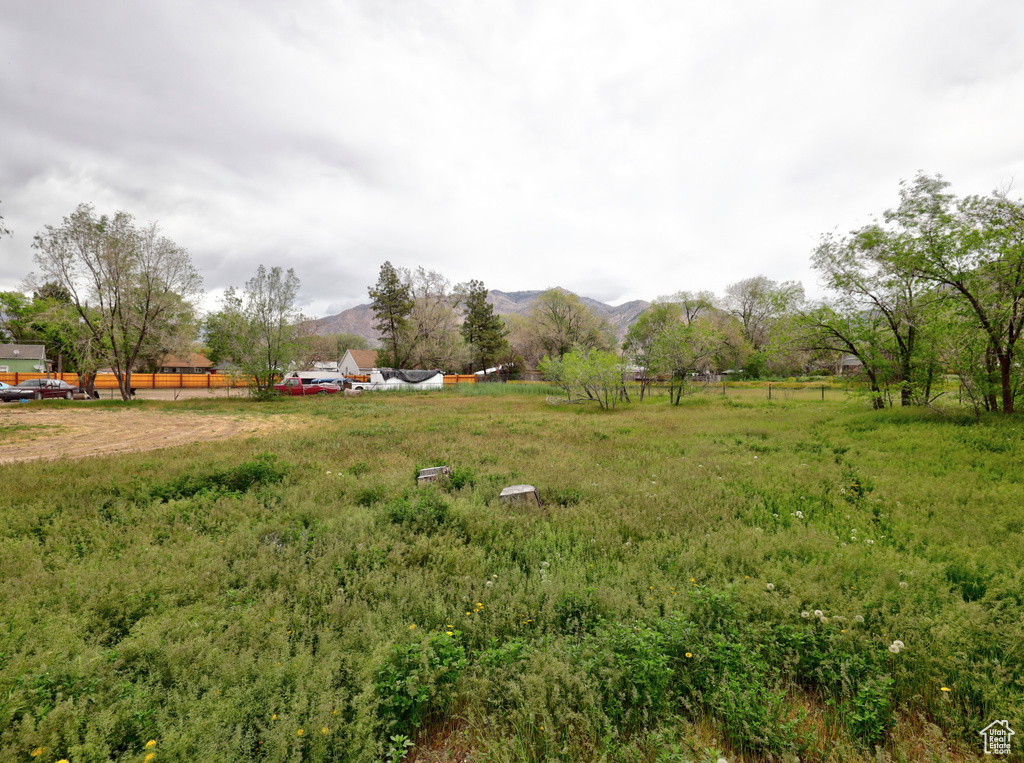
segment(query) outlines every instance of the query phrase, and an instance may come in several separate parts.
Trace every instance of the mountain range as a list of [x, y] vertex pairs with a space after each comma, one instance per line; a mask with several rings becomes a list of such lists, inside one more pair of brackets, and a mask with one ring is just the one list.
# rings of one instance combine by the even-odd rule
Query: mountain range
[[[318, 319], [312, 322], [316, 334], [325, 335], [340, 333], [351, 333], [366, 338], [372, 347], [380, 337], [373, 327], [375, 320], [370, 304], [363, 304], [334, 315]], [[651, 303], [641, 300], [635, 300], [614, 306], [586, 297], [579, 296], [581, 302], [612, 325], [621, 342], [629, 327]], [[491, 289], [488, 293], [488, 300], [493, 306], [496, 314], [502, 315], [527, 313], [538, 296], [548, 290], [538, 290], [506, 292]], [[571, 293], [563, 289], [558, 290]]]

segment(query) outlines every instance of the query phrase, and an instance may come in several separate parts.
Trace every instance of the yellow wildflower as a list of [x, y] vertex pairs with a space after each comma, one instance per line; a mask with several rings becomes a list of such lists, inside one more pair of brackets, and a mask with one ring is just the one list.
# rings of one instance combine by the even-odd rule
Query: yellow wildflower
[[43, 751], [41, 747], [39, 747], [31, 752], [30, 755], [33, 757], [37, 757], [41, 755]]
[[156, 757], [156, 753], [155, 752], [151, 752], [146, 755], [144, 759], [144, 763], [149, 763]]
[[417, 625], [413, 624], [409, 626], [409, 629], [412, 630], [416, 628], [416, 626]]
[[299, 728], [297, 732], [297, 736], [302, 736], [304, 732], [303, 729]]
[[323, 734], [328, 734], [329, 732], [328, 728], [325, 726], [326, 727], [322, 727], [321, 732]]
[[156, 746], [157, 743], [155, 739], [151, 739], [146, 743], [145, 748], [147, 749], [151, 749]]
[[951, 689], [947, 687], [941, 687], [941, 691], [946, 692], [951, 692]]
[[691, 658], [692, 657], [692, 653], [688, 652], [686, 652], [686, 656], [687, 658]]

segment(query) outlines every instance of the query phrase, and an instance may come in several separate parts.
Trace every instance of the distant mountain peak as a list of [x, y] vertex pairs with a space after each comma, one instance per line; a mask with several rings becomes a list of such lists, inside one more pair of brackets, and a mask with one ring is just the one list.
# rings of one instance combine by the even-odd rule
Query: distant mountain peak
[[[380, 339], [373, 327], [375, 320], [370, 304], [363, 304], [337, 314], [312, 321], [315, 333], [325, 335], [347, 332], [364, 337], [373, 345]], [[611, 323], [621, 341], [630, 326], [650, 303], [642, 300], [633, 300], [618, 306], [612, 306], [585, 296], [576, 295], [588, 307]], [[502, 315], [527, 313], [537, 297], [550, 289], [505, 292], [498, 290], [488, 290], [488, 300], [494, 307], [495, 313]], [[575, 293], [561, 287], [551, 287], [570, 295]]]

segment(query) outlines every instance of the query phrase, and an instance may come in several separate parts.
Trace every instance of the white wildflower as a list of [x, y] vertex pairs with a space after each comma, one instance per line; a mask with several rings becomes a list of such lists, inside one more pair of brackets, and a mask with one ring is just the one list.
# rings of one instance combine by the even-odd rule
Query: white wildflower
[[893, 644], [899, 648], [900, 649], [904, 649], [905, 647], [904, 643], [900, 640], [894, 640]]
[[820, 618], [823, 616], [823, 612], [819, 609], [815, 609], [813, 613], [816, 618]]
[[802, 611], [801, 613], [801, 617], [805, 619], [809, 619], [811, 614], [807, 611]]
[[767, 583], [766, 587], [768, 591], [773, 591], [775, 587], [773, 583]]
[[855, 615], [853, 619], [854, 619], [855, 622], [861, 623], [865, 622], [863, 616], [859, 615]]

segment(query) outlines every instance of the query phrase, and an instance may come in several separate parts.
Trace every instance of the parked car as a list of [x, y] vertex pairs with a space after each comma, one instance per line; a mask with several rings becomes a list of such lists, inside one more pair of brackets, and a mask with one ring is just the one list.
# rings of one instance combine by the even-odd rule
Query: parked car
[[85, 395], [86, 391], [67, 382], [57, 379], [43, 379], [26, 380], [16, 385], [0, 389], [0, 400], [7, 402], [31, 399], [39, 400], [46, 398], [63, 398], [69, 400], [73, 399], [76, 394]]
[[274, 385], [274, 389], [281, 395], [309, 395], [318, 394], [322, 395], [339, 393], [341, 389], [340, 385], [320, 379], [303, 379], [297, 376], [287, 378], [280, 383]]

